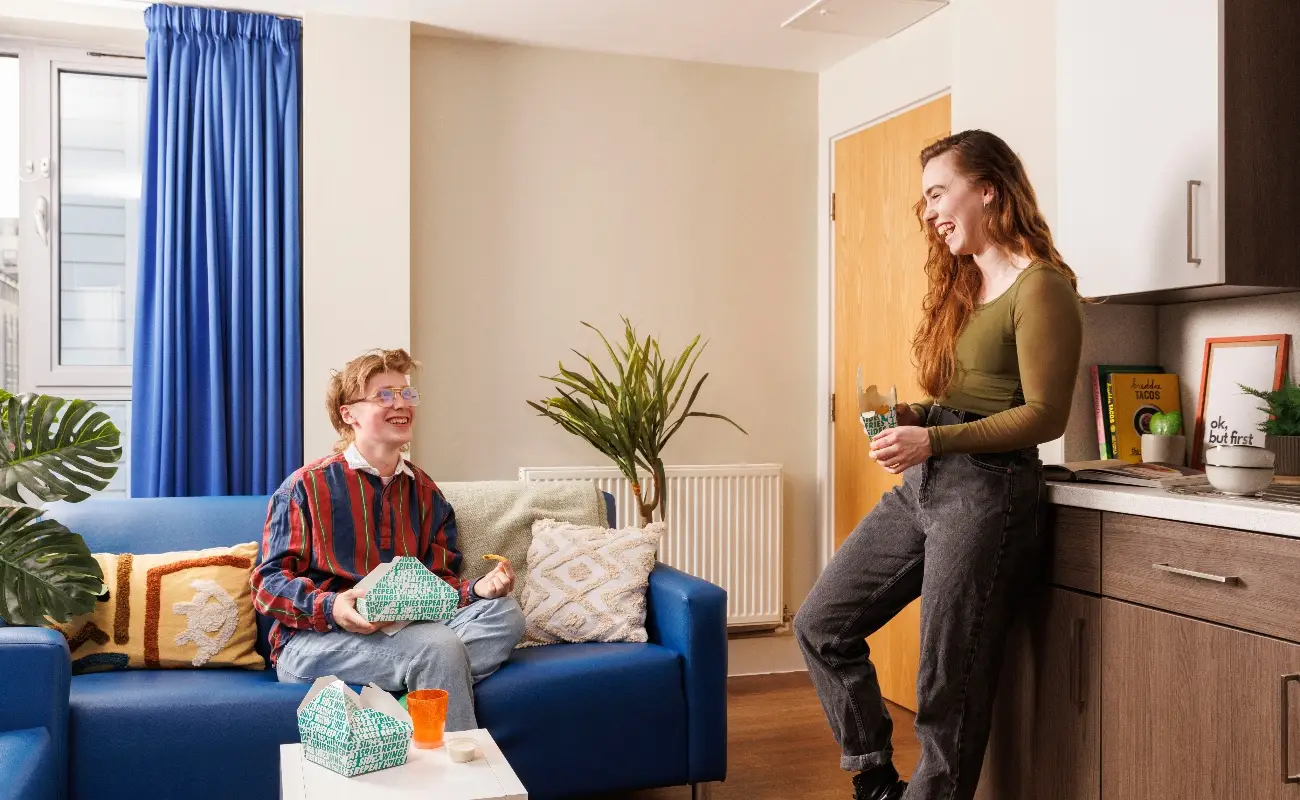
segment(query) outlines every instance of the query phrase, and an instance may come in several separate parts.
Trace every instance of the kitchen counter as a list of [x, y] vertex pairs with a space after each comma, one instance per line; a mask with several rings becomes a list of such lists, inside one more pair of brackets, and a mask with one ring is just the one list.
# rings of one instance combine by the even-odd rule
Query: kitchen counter
[[1171, 493], [1162, 489], [1102, 483], [1048, 481], [1047, 498], [1053, 504], [1156, 518], [1300, 538], [1300, 506], [1289, 506], [1243, 498], [1197, 497]]

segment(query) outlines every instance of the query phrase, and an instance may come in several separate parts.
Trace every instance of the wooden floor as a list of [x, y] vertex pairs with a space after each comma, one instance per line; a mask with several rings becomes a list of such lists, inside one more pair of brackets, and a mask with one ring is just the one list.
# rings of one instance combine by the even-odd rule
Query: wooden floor
[[[713, 787], [713, 800], [847, 800], [852, 797], [851, 774], [839, 769], [839, 751], [806, 672], [785, 674], [731, 678], [729, 684], [728, 780]], [[905, 778], [911, 775], [919, 756], [919, 745], [913, 732], [913, 714], [890, 704], [894, 725], [895, 766]], [[600, 800], [684, 800], [690, 797], [689, 787], [674, 788], [600, 796]]]

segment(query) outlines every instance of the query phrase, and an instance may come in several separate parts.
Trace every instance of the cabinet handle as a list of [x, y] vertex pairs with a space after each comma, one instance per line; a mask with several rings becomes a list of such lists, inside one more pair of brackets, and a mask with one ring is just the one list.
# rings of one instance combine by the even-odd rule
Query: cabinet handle
[[1075, 618], [1074, 623], [1074, 649], [1072, 685], [1075, 696], [1075, 701], [1081, 712], [1086, 707], [1086, 676], [1084, 663], [1086, 646], [1085, 635], [1086, 620], [1082, 618]]
[[1194, 255], [1195, 236], [1194, 225], [1194, 187], [1198, 187], [1203, 183], [1199, 180], [1187, 180], [1187, 263], [1201, 265], [1202, 259]]
[[1300, 783], [1300, 775], [1289, 774], [1289, 704], [1288, 685], [1293, 681], [1300, 683], [1300, 673], [1280, 676], [1280, 734], [1279, 738], [1281, 749], [1281, 775], [1283, 784], [1294, 783]]
[[1200, 572], [1174, 567], [1168, 564], [1160, 563], [1154, 563], [1151, 568], [1158, 570], [1171, 573], [1224, 584], [1233, 585], [1240, 583], [1240, 578], [1236, 576], [1223, 576]]

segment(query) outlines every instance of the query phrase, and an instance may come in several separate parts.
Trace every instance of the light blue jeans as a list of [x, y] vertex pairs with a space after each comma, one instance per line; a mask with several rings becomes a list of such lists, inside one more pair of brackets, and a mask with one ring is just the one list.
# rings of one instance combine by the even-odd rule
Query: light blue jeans
[[463, 608], [448, 622], [413, 622], [392, 636], [381, 632], [365, 635], [339, 630], [327, 632], [297, 631], [279, 654], [276, 669], [280, 682], [311, 682], [320, 676], [333, 675], [352, 685], [374, 684], [387, 691], [411, 691], [419, 689], [445, 689], [449, 694], [446, 730], [450, 732], [477, 729], [472, 685], [494, 673], [510, 654], [523, 635], [526, 620], [517, 602], [511, 597], [479, 601]]

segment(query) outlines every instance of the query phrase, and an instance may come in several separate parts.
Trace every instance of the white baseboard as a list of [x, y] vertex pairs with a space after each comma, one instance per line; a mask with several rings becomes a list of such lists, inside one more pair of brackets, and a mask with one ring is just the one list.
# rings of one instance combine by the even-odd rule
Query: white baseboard
[[729, 640], [729, 676], [734, 676], [806, 671], [806, 666], [794, 637], [791, 633], [781, 633], [768, 636], [749, 636]]

